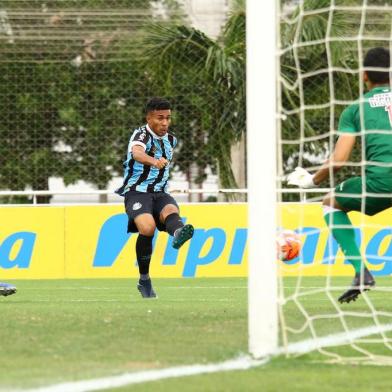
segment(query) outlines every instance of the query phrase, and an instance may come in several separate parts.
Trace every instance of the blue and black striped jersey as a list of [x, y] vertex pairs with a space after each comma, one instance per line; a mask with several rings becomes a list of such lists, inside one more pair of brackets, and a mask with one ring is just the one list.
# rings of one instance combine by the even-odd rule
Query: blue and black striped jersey
[[[128, 147], [127, 157], [124, 163], [124, 180], [123, 185], [115, 192], [123, 196], [130, 190], [149, 193], [160, 192], [167, 192], [170, 165], [173, 155], [173, 150], [177, 144], [177, 139], [172, 135], [168, 133], [162, 137], [157, 136], [147, 125], [144, 125], [134, 131], [130, 139]], [[163, 157], [169, 161], [169, 165], [160, 170], [152, 166], [142, 164], [134, 159], [132, 155], [132, 146], [139, 145], [145, 148], [146, 154], [157, 159]]]

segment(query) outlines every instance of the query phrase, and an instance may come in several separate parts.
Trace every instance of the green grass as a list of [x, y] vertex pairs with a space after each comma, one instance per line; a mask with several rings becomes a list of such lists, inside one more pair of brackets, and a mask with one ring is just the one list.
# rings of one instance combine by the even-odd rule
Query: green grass
[[[246, 279], [156, 279], [153, 284], [159, 296], [159, 300], [142, 300], [136, 290], [136, 280], [100, 280], [17, 281], [18, 294], [6, 298], [0, 297], [1, 324], [0, 337], [2, 352], [7, 354], [0, 356], [0, 390], [32, 387], [56, 383], [187, 364], [218, 362], [233, 358], [247, 352], [247, 298]], [[312, 391], [318, 389], [325, 391], [344, 391], [350, 389], [357, 391], [390, 391], [389, 380], [390, 368], [365, 365], [344, 365], [326, 363], [332, 358], [317, 352], [294, 358], [276, 358], [266, 365], [246, 371], [238, 371], [167, 380], [121, 388], [115, 391], [260, 391], [288, 390], [293, 391]], [[319, 335], [342, 332], [342, 324], [339, 318], [314, 318], [316, 314], [321, 315], [336, 314], [333, 303], [324, 292], [301, 297], [301, 312], [294, 301], [288, 301], [284, 308], [286, 325], [295, 328], [303, 326], [307, 316], [312, 318], [313, 325]], [[389, 292], [372, 291], [369, 295], [377, 311], [392, 312]], [[392, 356], [392, 352], [383, 345], [370, 341], [359, 345], [372, 353]], [[356, 303], [344, 306], [344, 310], [370, 315], [369, 305], [361, 297]], [[345, 314], [350, 327], [358, 328], [374, 324], [371, 317], [353, 317]], [[301, 283], [301, 292], [310, 291], [315, 287], [324, 287], [325, 281], [321, 278], [306, 278]], [[338, 353], [343, 356], [359, 355], [349, 347], [344, 346], [337, 349], [329, 349], [328, 353]], [[308, 327], [301, 333], [288, 333], [290, 342], [307, 338], [311, 335]], [[285, 279], [285, 295], [294, 294], [296, 279]], [[350, 279], [340, 277], [335, 284], [344, 287]], [[389, 279], [378, 279], [379, 286], [391, 286]], [[380, 315], [380, 322], [392, 322], [392, 316]], [[341, 291], [331, 291], [332, 298], [336, 298]]]

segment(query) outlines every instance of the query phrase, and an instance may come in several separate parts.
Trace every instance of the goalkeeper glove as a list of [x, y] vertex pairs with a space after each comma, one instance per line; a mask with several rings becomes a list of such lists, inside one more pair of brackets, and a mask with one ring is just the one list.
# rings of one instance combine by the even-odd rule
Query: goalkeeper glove
[[288, 184], [297, 186], [301, 188], [309, 188], [316, 187], [316, 185], [313, 181], [313, 177], [315, 176], [311, 174], [306, 170], [300, 167], [297, 167], [294, 171], [288, 175], [287, 180]]

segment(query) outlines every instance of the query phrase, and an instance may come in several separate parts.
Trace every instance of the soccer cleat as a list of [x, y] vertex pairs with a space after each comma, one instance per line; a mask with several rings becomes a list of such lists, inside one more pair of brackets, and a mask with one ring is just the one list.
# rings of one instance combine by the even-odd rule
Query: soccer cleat
[[143, 298], [157, 298], [157, 296], [152, 286], [151, 279], [147, 279], [149, 280], [139, 280], [139, 284], [138, 282], [137, 288], [141, 294]]
[[361, 278], [361, 274], [356, 272], [356, 274], [350, 288], [339, 297], [338, 300], [341, 303], [348, 303], [352, 301], [356, 301], [359, 295], [364, 291], [368, 291], [375, 286], [375, 281], [373, 277], [366, 267], [364, 271], [363, 281]]
[[15, 286], [5, 283], [0, 283], [0, 295], [3, 296], [8, 296], [16, 293], [16, 291], [17, 291]]
[[178, 249], [188, 240], [192, 238], [194, 233], [194, 227], [190, 224], [188, 224], [180, 228], [175, 231], [173, 240], [172, 244], [173, 248]]

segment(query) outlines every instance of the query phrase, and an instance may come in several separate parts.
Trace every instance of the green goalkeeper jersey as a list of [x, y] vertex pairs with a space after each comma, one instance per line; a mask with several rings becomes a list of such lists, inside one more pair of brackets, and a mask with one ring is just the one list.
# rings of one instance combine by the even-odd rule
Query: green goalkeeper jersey
[[[363, 131], [365, 137], [362, 140], [362, 146], [365, 150], [366, 168], [366, 174], [371, 176], [392, 178], [392, 93], [390, 87], [378, 87], [365, 94], [361, 104], [360, 102], [351, 105], [344, 110], [340, 118], [339, 125], [339, 133], [358, 133]], [[362, 110], [359, 109], [362, 104]]]

